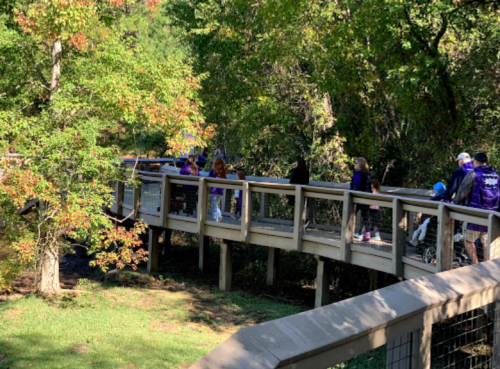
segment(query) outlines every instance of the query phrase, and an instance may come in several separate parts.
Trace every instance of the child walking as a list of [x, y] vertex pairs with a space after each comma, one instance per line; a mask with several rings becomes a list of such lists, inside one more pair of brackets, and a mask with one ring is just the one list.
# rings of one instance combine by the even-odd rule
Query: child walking
[[[224, 188], [219, 188], [211, 187], [210, 190], [210, 196], [213, 220], [216, 222], [222, 222], [223, 218], [222, 213], [219, 207], [219, 203], [224, 195]], [[226, 170], [224, 162], [221, 158], [217, 158], [214, 163], [213, 168], [209, 171], [208, 177], [217, 178], [226, 178]]]

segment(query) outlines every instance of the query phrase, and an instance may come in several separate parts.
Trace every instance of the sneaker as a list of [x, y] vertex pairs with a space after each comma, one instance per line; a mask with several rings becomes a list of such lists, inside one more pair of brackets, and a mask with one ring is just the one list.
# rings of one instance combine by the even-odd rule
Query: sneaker
[[237, 218], [234, 214], [230, 214], [230, 217], [233, 219], [237, 219]]
[[361, 234], [357, 233], [355, 233], [354, 236], [354, 238], [362, 239], [363, 237]]
[[362, 240], [364, 242], [370, 242], [370, 232], [366, 232], [365, 235]]
[[374, 236], [376, 237], [372, 237], [371, 240], [374, 241], [381, 241], [381, 237], [379, 236]]
[[223, 221], [223, 217], [221, 216], [218, 220], [218, 222], [222, 222]]

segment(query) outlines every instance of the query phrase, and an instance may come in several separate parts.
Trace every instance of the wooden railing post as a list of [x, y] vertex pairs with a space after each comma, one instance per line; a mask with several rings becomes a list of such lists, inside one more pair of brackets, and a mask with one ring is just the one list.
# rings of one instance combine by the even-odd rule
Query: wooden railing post
[[139, 210], [141, 203], [141, 196], [142, 180], [141, 182], [138, 186], [134, 188], [133, 197], [134, 221], [139, 219]]
[[404, 255], [406, 235], [406, 230], [407, 226], [405, 213], [403, 209], [403, 204], [401, 200], [397, 198], [393, 198], [393, 205], [392, 216], [393, 224], [392, 226], [393, 230], [392, 247], [393, 269], [394, 274], [398, 277], [403, 278], [403, 265], [402, 258]]
[[202, 272], [206, 271], [208, 265], [209, 243], [209, 237], [205, 236], [205, 222], [207, 218], [208, 187], [207, 187], [205, 178], [199, 178], [198, 197], [198, 208], [197, 218], [199, 238], [199, 268]]
[[491, 260], [500, 257], [500, 219], [497, 214], [491, 213], [488, 219], [488, 238], [487, 243], [488, 247], [487, 254], [487, 260]]
[[242, 213], [241, 216], [241, 242], [248, 244], [250, 237], [250, 229], [252, 217], [252, 198], [250, 184], [249, 182], [244, 182], [243, 185]]
[[354, 204], [352, 200], [352, 195], [350, 191], [345, 191], [344, 195], [343, 204], [342, 220], [341, 239], [341, 260], [349, 264], [351, 260], [351, 245], [353, 241], [355, 222]]
[[294, 220], [293, 237], [295, 248], [296, 250], [301, 251], [302, 249], [302, 237], [304, 230], [305, 210], [303, 186], [296, 186], [295, 191], [295, 197]]
[[454, 220], [450, 218], [448, 207], [443, 203], [439, 205], [438, 212], [437, 246], [436, 255], [437, 272], [447, 271], [452, 269], [453, 257], [453, 249], [454, 245], [453, 236], [453, 230]]
[[411, 368], [418, 369], [431, 369], [431, 352], [432, 330], [432, 325], [427, 325], [415, 332], [413, 334], [412, 364]]
[[161, 185], [161, 198], [160, 217], [160, 221], [163, 228], [167, 228], [168, 222], [168, 217], [170, 205], [170, 186], [169, 179], [167, 175], [163, 175]]
[[124, 196], [124, 182], [123, 182], [119, 180], [116, 183], [115, 201], [116, 203], [116, 214], [118, 215], [122, 215], [123, 207], [122, 207]]

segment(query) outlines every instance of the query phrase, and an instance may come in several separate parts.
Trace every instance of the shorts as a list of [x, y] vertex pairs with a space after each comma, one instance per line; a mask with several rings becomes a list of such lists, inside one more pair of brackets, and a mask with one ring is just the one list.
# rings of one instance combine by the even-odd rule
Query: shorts
[[487, 240], [488, 234], [487, 232], [483, 232], [471, 230], [466, 230], [465, 233], [465, 237], [464, 237], [466, 241], [474, 243], [478, 237], [481, 237], [481, 241], [483, 245], [487, 245]]

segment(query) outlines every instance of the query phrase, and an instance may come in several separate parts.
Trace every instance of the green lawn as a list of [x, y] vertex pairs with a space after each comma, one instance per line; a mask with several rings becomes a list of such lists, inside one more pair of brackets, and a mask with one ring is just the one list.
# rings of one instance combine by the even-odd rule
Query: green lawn
[[144, 288], [111, 286], [84, 283], [90, 292], [56, 301], [49, 301], [39, 297], [31, 296], [14, 301], [0, 303], [0, 368], [166, 368], [186, 368], [218, 345], [240, 327], [297, 313], [303, 311], [303, 307], [291, 306], [260, 299], [248, 294], [236, 292], [222, 293], [203, 287], [187, 286], [173, 282], [156, 290]]

